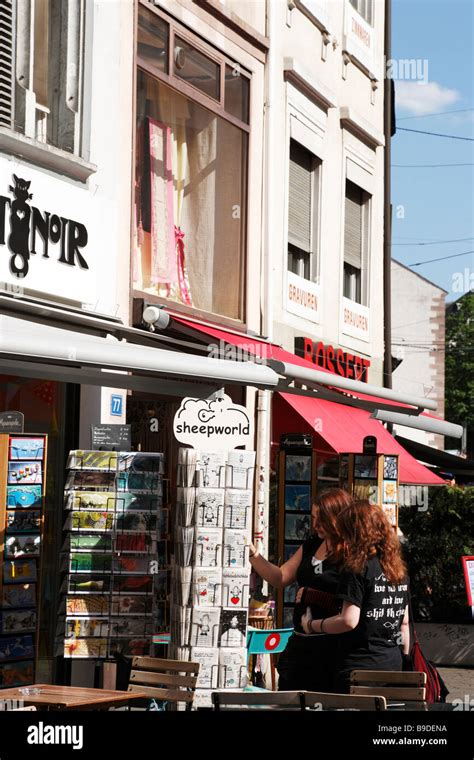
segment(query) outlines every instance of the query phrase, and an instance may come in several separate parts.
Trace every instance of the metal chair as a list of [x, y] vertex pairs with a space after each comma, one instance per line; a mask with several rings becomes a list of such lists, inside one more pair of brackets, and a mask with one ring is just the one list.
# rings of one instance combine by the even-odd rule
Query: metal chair
[[194, 698], [197, 679], [200, 665], [194, 662], [154, 658], [146, 656], [133, 657], [128, 692], [140, 692], [146, 694], [151, 698], [168, 703], [168, 707], [176, 709], [179, 703], [185, 703], [187, 710], [191, 710]]
[[302, 692], [303, 704], [305, 709], [338, 710], [353, 710], [376, 711], [383, 711], [387, 710], [387, 705], [386, 700], [383, 696], [375, 695], [359, 695], [330, 693], [308, 692]]
[[417, 702], [423, 702], [426, 698], [426, 674], [421, 672], [384, 671], [353, 670], [350, 677], [350, 694], [359, 695], [373, 695], [382, 696], [389, 700], [401, 700]]

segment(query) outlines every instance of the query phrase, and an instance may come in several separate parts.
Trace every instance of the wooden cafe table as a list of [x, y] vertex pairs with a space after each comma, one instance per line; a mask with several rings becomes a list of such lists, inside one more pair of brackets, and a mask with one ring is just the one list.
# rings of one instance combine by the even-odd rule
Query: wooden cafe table
[[[133, 700], [150, 699], [147, 695], [143, 693], [91, 688], [45, 684], [35, 684], [28, 686], [0, 690], [0, 700], [22, 700], [25, 706], [33, 705], [39, 710], [106, 710], [112, 707], [117, 707], [128, 704]], [[23, 693], [27, 688], [30, 693]]]

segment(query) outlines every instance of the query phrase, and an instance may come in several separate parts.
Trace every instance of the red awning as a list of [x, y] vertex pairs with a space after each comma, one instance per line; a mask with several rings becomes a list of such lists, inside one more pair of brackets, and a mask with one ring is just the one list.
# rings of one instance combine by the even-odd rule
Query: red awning
[[[377, 438], [377, 446], [380, 453], [400, 455], [400, 483], [423, 485], [445, 485], [444, 481], [421, 464], [405, 450], [383, 426], [379, 421], [371, 418], [368, 411], [346, 405], [294, 394], [277, 394], [284, 400], [274, 421], [279, 433], [297, 432], [303, 419], [313, 436], [320, 436], [320, 449], [340, 453], [349, 452], [362, 453], [363, 437], [374, 434]], [[212, 338], [237, 347], [261, 358], [271, 359], [332, 373], [278, 346], [246, 335], [234, 333], [173, 315], [173, 320]], [[374, 402], [388, 404], [386, 400], [363, 394], [356, 395]], [[293, 411], [299, 415], [299, 420], [290, 420]], [[407, 405], [390, 402], [394, 407]], [[282, 420], [288, 423], [286, 427], [281, 425]], [[316, 432], [321, 427], [321, 433]]]
[[[281, 434], [292, 432], [310, 432], [320, 445], [315, 447], [338, 453], [363, 453], [363, 440], [367, 435], [375, 436], [377, 440], [377, 452], [385, 454], [399, 455], [400, 482], [406, 484], [429, 485], [445, 485], [444, 481], [420, 463], [405, 450], [383, 426], [379, 421], [372, 419], [367, 411], [332, 402], [300, 395], [279, 393], [275, 400], [274, 415], [274, 436], [278, 439]], [[301, 430], [301, 420], [308, 424], [306, 430]], [[299, 416], [295, 420], [295, 413]]]

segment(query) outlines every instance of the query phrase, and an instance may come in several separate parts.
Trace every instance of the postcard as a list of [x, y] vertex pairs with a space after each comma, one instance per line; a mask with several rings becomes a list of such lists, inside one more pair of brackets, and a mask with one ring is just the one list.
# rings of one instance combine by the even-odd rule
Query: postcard
[[8, 483], [24, 485], [29, 484], [41, 484], [42, 480], [42, 467], [41, 463], [35, 462], [19, 462], [16, 461], [8, 463]]
[[155, 594], [157, 601], [166, 601], [168, 594], [168, 581], [169, 575], [167, 571], [160, 571], [154, 575], [154, 580]]
[[36, 610], [29, 610], [4, 611], [1, 615], [0, 618], [1, 634], [33, 631], [36, 629]]
[[396, 503], [397, 501], [397, 481], [389, 481], [383, 480], [383, 502]]
[[16, 508], [41, 508], [42, 504], [42, 489], [40, 485], [23, 485], [21, 486], [7, 486], [7, 506], [9, 509]]
[[109, 634], [109, 621], [103, 618], [83, 617], [78, 618], [67, 618], [65, 625], [65, 638], [96, 638], [107, 637]]
[[285, 606], [283, 610], [283, 617], [282, 624], [283, 628], [287, 628], [294, 629], [294, 608]]
[[107, 491], [85, 491], [72, 491], [66, 492], [65, 504], [65, 508], [75, 510], [89, 510], [114, 511], [116, 507], [116, 501], [115, 494]]
[[227, 647], [242, 648], [246, 646], [247, 626], [247, 610], [222, 609], [221, 614], [221, 624], [220, 647]]
[[110, 576], [105, 575], [101, 577], [92, 577], [89, 575], [80, 575], [70, 574], [65, 580], [61, 590], [70, 593], [86, 593], [107, 592], [110, 587]]
[[145, 638], [135, 637], [130, 639], [124, 638], [112, 639], [110, 640], [108, 656], [112, 657], [116, 654], [120, 654], [126, 656], [145, 656], [150, 655], [152, 643], [152, 637]]
[[225, 496], [224, 519], [224, 526], [227, 528], [238, 528], [248, 530], [251, 528], [252, 511], [253, 503], [253, 493], [251, 490], [239, 489], [226, 489]]
[[149, 575], [133, 575], [129, 576], [125, 574], [124, 576], [119, 575], [112, 578], [112, 589], [114, 593], [118, 593], [151, 594], [153, 589], [153, 576]]
[[36, 581], [37, 573], [36, 561], [33, 559], [20, 559], [18, 560], [10, 560], [5, 562], [3, 568], [3, 575], [4, 583], [25, 583], [29, 581]]
[[190, 653], [191, 661], [200, 663], [199, 674], [197, 680], [196, 687], [208, 689], [217, 688], [218, 680], [219, 649], [215, 648], [199, 647], [192, 647]]
[[113, 572], [117, 574], [134, 574], [143, 575], [150, 572], [150, 564], [151, 560], [146, 556], [138, 556], [129, 555], [125, 556], [113, 556], [112, 563]]
[[218, 451], [208, 451], [200, 450], [197, 455], [197, 479], [199, 487], [210, 488], [220, 488], [225, 486], [225, 469], [227, 453]]
[[223, 689], [238, 689], [245, 688], [248, 680], [247, 673], [247, 649], [243, 648], [232, 648], [222, 647], [219, 653], [219, 687]]
[[284, 589], [284, 602], [295, 603], [296, 595], [300, 585], [296, 582], [291, 584]]
[[144, 491], [161, 496], [162, 490], [162, 476], [155, 472], [140, 472], [126, 471], [117, 473], [116, 484], [117, 490], [127, 492], [140, 491]]
[[5, 608], [19, 608], [36, 607], [36, 584], [15, 584], [13, 585], [3, 585], [2, 590], [2, 606]]
[[119, 471], [127, 471], [139, 473], [147, 473], [164, 474], [164, 457], [163, 453], [144, 452], [120, 452], [118, 455], [118, 467]]
[[301, 455], [287, 454], [286, 457], [285, 481], [302, 481], [311, 482], [311, 467], [312, 459], [311, 455]]
[[39, 534], [18, 534], [20, 535], [9, 536], [6, 538], [5, 547], [5, 556], [10, 559], [27, 556], [32, 557], [36, 557], [40, 556], [41, 538]]
[[112, 537], [110, 533], [101, 534], [84, 535], [71, 533], [66, 540], [65, 545], [65, 550], [76, 552], [90, 551], [105, 552], [111, 552], [112, 548]]
[[195, 485], [196, 476], [197, 458], [198, 454], [195, 449], [180, 447], [178, 454], [177, 477], [177, 483], [178, 487], [183, 487], [187, 488]]
[[223, 533], [221, 528], [209, 528], [197, 526], [195, 530], [195, 558], [195, 562], [196, 566], [205, 567], [219, 567], [222, 563], [222, 549]]
[[107, 656], [108, 647], [107, 646], [108, 642], [107, 638], [86, 638], [80, 639], [78, 638], [64, 639], [64, 658], [106, 658]]
[[285, 485], [285, 510], [295, 511], [310, 512], [311, 508], [311, 486], [309, 485]]
[[110, 609], [109, 598], [108, 596], [92, 595], [81, 596], [70, 596], [66, 598], [66, 615], [68, 616], [87, 615], [92, 617], [96, 615], [104, 615], [109, 614]]
[[117, 452], [111, 451], [89, 450], [75, 450], [70, 451], [66, 467], [67, 469], [90, 470], [98, 470], [115, 471], [117, 468]]
[[195, 567], [193, 570], [193, 598], [195, 606], [204, 607], [220, 606], [222, 597], [222, 568], [217, 568]]
[[384, 456], [384, 473], [383, 477], [388, 480], [392, 479], [396, 480], [398, 476], [398, 458], [395, 456]]
[[79, 511], [73, 511], [68, 514], [65, 524], [65, 530], [80, 531], [84, 531], [89, 532], [93, 531], [104, 532], [113, 528], [114, 520], [114, 514], [105, 512]]
[[110, 635], [115, 638], [126, 638], [151, 636], [154, 632], [154, 620], [150, 617], [142, 615], [138, 617], [126, 616], [122, 616], [110, 619]]
[[156, 553], [157, 547], [156, 541], [150, 533], [145, 532], [143, 533], [117, 533], [115, 539], [115, 551], [127, 553]]
[[176, 524], [183, 527], [188, 527], [194, 524], [194, 517], [196, 497], [196, 489], [189, 487], [178, 487], [177, 490], [176, 518], [177, 522]]
[[170, 628], [171, 640], [176, 644], [180, 646], [188, 646], [191, 627], [191, 608], [177, 605], [172, 605], [170, 611]]
[[34, 683], [34, 661], [21, 661], [16, 663], [8, 663], [0, 664], [0, 687], [5, 688], [25, 685]]
[[66, 480], [65, 490], [75, 490], [79, 488], [96, 488], [103, 491], [115, 491], [115, 472], [103, 471], [71, 470]]
[[[171, 568], [171, 586], [172, 592], [171, 596], [175, 603], [183, 606], [187, 606], [191, 589], [192, 575], [192, 567], [182, 567], [178, 564], [173, 564]], [[160, 592], [165, 596], [161, 596], [161, 600], [168, 598], [165, 584]]]
[[126, 595], [113, 595], [111, 598], [110, 612], [114, 615], [148, 615], [152, 613], [153, 603], [153, 598], [150, 596], [131, 595], [124, 594]]
[[215, 647], [218, 645], [220, 616], [220, 608], [193, 608], [191, 622], [190, 645], [201, 647]]
[[112, 555], [100, 552], [96, 553], [90, 552], [75, 552], [70, 554], [69, 562], [70, 572], [73, 573], [110, 573], [112, 566]]
[[31, 658], [35, 656], [35, 651], [33, 637], [32, 635], [24, 635], [22, 636], [15, 636], [0, 639], [0, 661], [4, 662], [4, 661], [9, 659], [29, 657]]
[[197, 525], [205, 527], [222, 527], [224, 514], [224, 489], [214, 488], [198, 488], [196, 492], [195, 513]]
[[353, 490], [355, 500], [367, 500], [372, 504], [377, 504], [379, 501], [379, 490], [377, 480], [372, 481], [367, 479], [355, 479]]
[[311, 519], [310, 514], [293, 514], [285, 513], [285, 540], [295, 541], [297, 540], [304, 541], [311, 535]]
[[354, 458], [354, 478], [366, 478], [377, 479], [377, 455], [356, 455]]
[[160, 492], [148, 493], [138, 493], [121, 492], [116, 494], [115, 499], [115, 507], [117, 512], [141, 511], [148, 512], [157, 512], [162, 506], [163, 501], [160, 488]]
[[10, 460], [43, 460], [44, 456], [45, 441], [45, 437], [10, 437]]
[[41, 514], [40, 510], [11, 510], [7, 511], [6, 528], [6, 533], [20, 533], [39, 532], [41, 527]]
[[230, 568], [224, 567], [222, 573], [222, 606], [230, 608], [248, 608], [249, 600], [249, 571], [243, 568]]
[[224, 567], [244, 567], [249, 565], [249, 554], [250, 532], [236, 529], [226, 528], [224, 531], [224, 542], [223, 561], [222, 563]]
[[386, 515], [389, 520], [390, 524], [395, 527], [397, 526], [397, 504], [383, 504], [382, 509]]
[[139, 533], [156, 531], [157, 527], [157, 512], [131, 512], [120, 514], [116, 513], [116, 526], [117, 532], [130, 532]]
[[253, 486], [254, 478], [256, 452], [242, 449], [236, 449], [229, 452], [227, 457], [226, 476], [226, 488], [251, 490]]

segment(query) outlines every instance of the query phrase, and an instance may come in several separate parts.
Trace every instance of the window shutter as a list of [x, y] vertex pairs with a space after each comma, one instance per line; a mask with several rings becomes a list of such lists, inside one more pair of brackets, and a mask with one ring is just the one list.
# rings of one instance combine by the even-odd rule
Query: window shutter
[[290, 144], [289, 189], [289, 209], [288, 242], [307, 252], [311, 252], [311, 226], [312, 204], [312, 175], [313, 161], [311, 153], [292, 140]]
[[350, 265], [360, 270], [362, 267], [362, 221], [363, 201], [362, 190], [350, 182], [346, 182], [345, 213], [344, 240], [344, 261]]
[[14, 47], [14, 17], [13, 0], [0, 0], [0, 127], [13, 128], [14, 112], [14, 57], [13, 53]]

